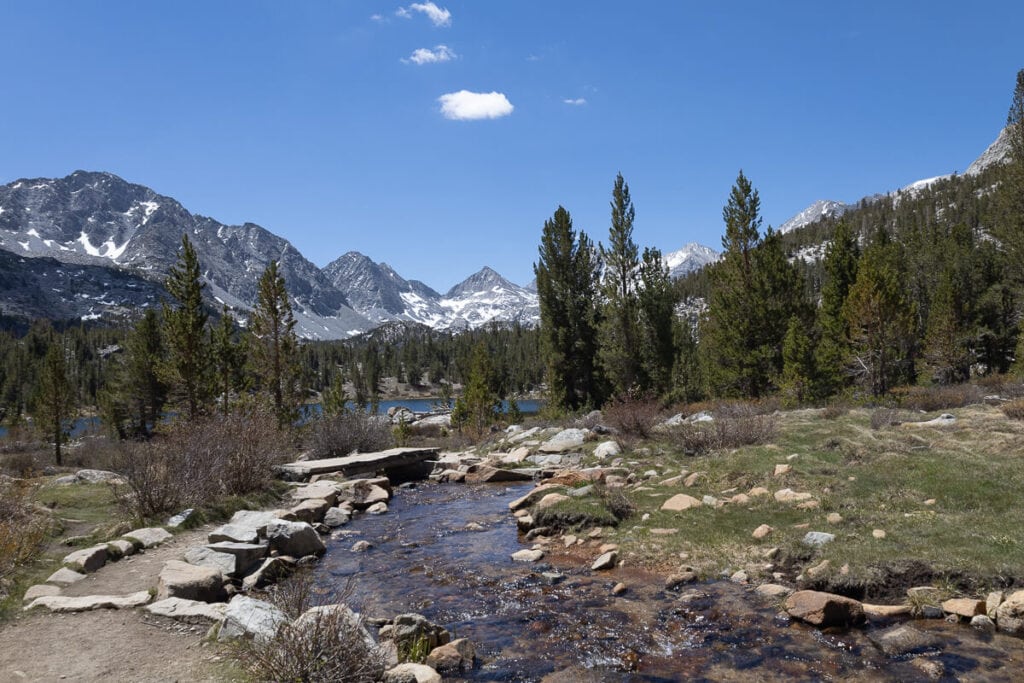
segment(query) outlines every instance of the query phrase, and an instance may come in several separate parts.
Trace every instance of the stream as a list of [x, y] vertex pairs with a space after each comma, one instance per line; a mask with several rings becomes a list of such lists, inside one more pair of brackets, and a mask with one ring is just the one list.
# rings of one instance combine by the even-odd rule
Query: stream
[[[662, 682], [686, 680], [741, 681], [903, 681], [932, 680], [910, 661], [913, 657], [886, 658], [869, 639], [871, 632], [899, 622], [872, 621], [863, 629], [821, 631], [780, 617], [778, 606], [751, 595], [748, 588], [725, 581], [695, 584], [683, 591], [687, 598], [663, 590], [663, 577], [626, 566], [598, 574], [578, 559], [554, 557], [532, 565], [510, 561], [510, 554], [527, 546], [521, 543], [507, 504], [527, 492], [533, 485], [459, 485], [423, 483], [413, 489], [397, 489], [385, 516], [361, 515], [333, 534], [315, 575], [319, 588], [336, 593], [349, 584], [353, 605], [369, 617], [389, 617], [413, 611], [446, 628], [456, 637], [468, 637], [477, 648], [477, 666], [452, 680], [493, 681], [581, 683], [596, 681]], [[943, 644], [933, 659], [942, 664], [947, 681], [1021, 681], [1024, 669], [1024, 641], [999, 634], [981, 634], [968, 627], [937, 620], [917, 620], [913, 626], [941, 637]], [[563, 581], [552, 586], [540, 573], [553, 570], [566, 574]], [[351, 546], [361, 539], [374, 544], [367, 552], [350, 552]], [[611, 588], [620, 581], [629, 587], [625, 594], [613, 597]], [[482, 532], [464, 529], [470, 521], [484, 526]]]

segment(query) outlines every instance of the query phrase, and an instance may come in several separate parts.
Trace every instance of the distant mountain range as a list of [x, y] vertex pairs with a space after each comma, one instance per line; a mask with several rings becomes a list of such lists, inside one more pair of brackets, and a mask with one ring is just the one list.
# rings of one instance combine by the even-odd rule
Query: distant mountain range
[[[255, 303], [257, 280], [269, 262], [276, 259], [290, 291], [299, 335], [313, 339], [348, 338], [391, 321], [411, 321], [439, 329], [468, 329], [492, 322], [537, 323], [540, 307], [535, 288], [516, 285], [486, 266], [443, 294], [416, 280], [406, 280], [391, 267], [352, 250], [320, 270], [286, 240], [255, 224], [230, 225], [187, 211], [178, 201], [109, 173], [78, 171], [60, 179], [22, 179], [0, 187], [0, 313], [32, 317], [96, 319], [117, 316], [158, 304], [165, 294], [161, 285], [176, 257], [182, 234], [187, 234], [197, 250], [212, 301], [232, 308], [243, 320]], [[718, 260], [717, 250], [692, 242], [663, 256], [672, 277], [680, 277]], [[780, 226], [785, 233], [828, 216], [842, 215], [851, 205], [821, 199]], [[973, 175], [1007, 158], [1008, 144], [1005, 131], [965, 172]], [[942, 177], [915, 182], [901, 191], [914, 191]]]

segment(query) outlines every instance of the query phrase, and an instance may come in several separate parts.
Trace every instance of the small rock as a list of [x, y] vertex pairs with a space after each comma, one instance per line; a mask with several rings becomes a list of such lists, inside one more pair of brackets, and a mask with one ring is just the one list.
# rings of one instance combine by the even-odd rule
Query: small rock
[[923, 504], [927, 506], [932, 506], [936, 504], [937, 500], [933, 498], [924, 501]]
[[816, 509], [820, 507], [820, 502], [816, 500], [808, 500], [797, 504], [797, 509], [806, 510]]
[[462, 528], [465, 530], [474, 532], [485, 531], [486, 527], [476, 522], [469, 522]]
[[775, 491], [774, 497], [777, 502], [798, 502], [808, 500], [812, 498], [812, 494], [805, 492], [796, 492], [788, 488]]
[[621, 448], [616, 441], [611, 440], [600, 443], [594, 450], [594, 456], [603, 459], [609, 457], [615, 457], [621, 453]]
[[745, 584], [748, 582], [749, 578], [746, 572], [742, 570], [739, 570], [731, 575], [729, 578], [730, 581], [734, 583]]
[[537, 503], [537, 507], [540, 509], [545, 509], [556, 505], [564, 501], [570, 500], [570, 497], [559, 493], [548, 493], [541, 498]]
[[916, 657], [909, 662], [930, 680], [941, 680], [945, 675], [945, 668], [941, 661], [923, 657]]
[[752, 537], [756, 539], [762, 539], [767, 537], [774, 531], [773, 527], [766, 524], [763, 524], [758, 527], [752, 532]]
[[351, 552], [363, 552], [367, 551], [373, 547], [371, 543], [365, 540], [360, 540], [353, 544], [353, 545], [350, 549]]
[[996, 629], [996, 624], [989, 616], [981, 614], [983, 615], [976, 615], [971, 618], [970, 625], [972, 628], [981, 632], [990, 633], [994, 633]]
[[223, 622], [217, 636], [218, 641], [225, 641], [241, 638], [252, 638], [260, 642], [267, 642], [273, 638], [282, 624], [288, 623], [288, 617], [279, 609], [269, 603], [242, 595], [235, 595], [228, 604]]
[[540, 575], [544, 580], [544, 581], [550, 585], [554, 585], [560, 583], [566, 579], [565, 575], [558, 572], [544, 572]]
[[1024, 590], [1018, 590], [1007, 597], [996, 609], [996, 621], [998, 629], [1002, 632], [1014, 635], [1024, 635]]
[[271, 550], [275, 550], [280, 554], [295, 557], [302, 557], [308, 555], [320, 555], [327, 549], [320, 537], [310, 524], [303, 522], [294, 522], [278, 519], [274, 519], [266, 525], [266, 536]]
[[887, 534], [886, 530], [880, 529], [874, 529], [872, 532], [872, 536], [876, 539], [882, 539], [886, 538]]
[[765, 496], [770, 494], [769, 490], [763, 487], [754, 487], [749, 490], [747, 495], [751, 497], [756, 497]]
[[903, 624], [869, 634], [869, 638], [886, 656], [895, 657], [935, 649], [940, 645], [941, 641], [937, 636], [924, 632], [909, 625]]
[[855, 600], [841, 596], [817, 591], [804, 590], [795, 592], [788, 597], [785, 604], [786, 612], [792, 617], [822, 628], [833, 626], [840, 626], [844, 627], [862, 624], [865, 620], [865, 615], [861, 603]]
[[661, 507], [661, 511], [670, 511], [674, 512], [683, 511], [693, 508], [699, 507], [702, 505], [701, 501], [691, 496], [684, 494], [678, 494], [665, 501]]
[[739, 493], [734, 495], [730, 498], [728, 500], [729, 503], [735, 505], [745, 505], [750, 502], [750, 498], [747, 494]]
[[784, 476], [792, 470], [792, 466], [788, 464], [776, 464], [774, 470], [774, 476], [777, 477]]
[[166, 527], [179, 528], [191, 518], [195, 511], [191, 507], [171, 517], [167, 520]]
[[617, 550], [611, 550], [600, 555], [592, 564], [591, 569], [595, 571], [608, 570], [613, 568], [617, 565], [619, 557]]
[[705, 476], [703, 473], [698, 472], [694, 472], [686, 477], [684, 481], [684, 486], [690, 488], [691, 488], [697, 484], [699, 480]]
[[793, 591], [793, 589], [779, 584], [768, 583], [759, 585], [755, 590], [756, 593], [764, 597], [775, 598], [779, 598], [789, 596]]
[[986, 614], [986, 602], [967, 598], [959, 598], [957, 599], [950, 599], [942, 602], [941, 606], [944, 612], [948, 614], [954, 614], [960, 617], [969, 619], [977, 615]]
[[831, 567], [830, 560], [824, 560], [816, 566], [807, 569], [806, 573], [810, 578], [815, 579], [826, 574]]
[[811, 531], [806, 534], [802, 540], [802, 543], [809, 546], [818, 547], [822, 546], [835, 540], [835, 535], [830, 533], [817, 531]]
[[365, 510], [367, 514], [375, 515], [379, 515], [384, 514], [388, 512], [388, 507], [386, 503], [382, 501], [374, 504], [370, 506]]
[[537, 562], [544, 558], [544, 552], [540, 550], [524, 549], [511, 554], [511, 560], [518, 562]]
[[384, 683], [441, 683], [442, 679], [439, 673], [432, 668], [423, 664], [411, 663], [406, 662], [398, 665], [385, 672], [383, 679]]
[[830, 524], [838, 524], [842, 522], [843, 518], [840, 514], [835, 512], [830, 512], [826, 517], [826, 521]]
[[996, 591], [988, 593], [986, 600], [986, 615], [994, 619], [998, 608], [1004, 599], [1004, 593], [1001, 591]]
[[683, 586], [697, 581], [698, 577], [697, 573], [691, 568], [683, 568], [678, 572], [668, 577], [665, 582], [665, 589], [673, 591], [678, 589]]
[[242, 587], [244, 591], [249, 591], [267, 586], [290, 574], [297, 563], [291, 558], [286, 556], [278, 556], [265, 559], [259, 567], [243, 579]]
[[134, 545], [125, 539], [117, 539], [107, 543], [108, 551], [113, 555], [117, 555], [118, 558], [133, 555], [136, 549]]

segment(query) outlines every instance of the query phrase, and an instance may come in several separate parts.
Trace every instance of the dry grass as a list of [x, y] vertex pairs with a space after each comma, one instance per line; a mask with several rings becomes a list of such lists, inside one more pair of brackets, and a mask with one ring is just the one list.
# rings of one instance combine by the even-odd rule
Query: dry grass
[[30, 485], [22, 480], [0, 484], [0, 599], [8, 593], [12, 578], [19, 569], [39, 552], [46, 538], [49, 525], [48, 517], [36, 509], [32, 502]]
[[1014, 420], [1024, 420], [1024, 399], [1019, 399], [1003, 404], [1000, 408], [1007, 417]]

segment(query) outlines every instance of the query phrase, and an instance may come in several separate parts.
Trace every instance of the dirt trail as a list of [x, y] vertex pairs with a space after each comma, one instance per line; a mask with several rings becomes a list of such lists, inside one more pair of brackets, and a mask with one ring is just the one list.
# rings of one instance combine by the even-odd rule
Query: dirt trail
[[[222, 647], [201, 642], [208, 628], [204, 625], [188, 625], [152, 616], [140, 609], [132, 610], [103, 610], [63, 615], [41, 610], [21, 614], [9, 622], [0, 625], [0, 683], [31, 681], [83, 681], [182, 682], [223, 680], [227, 673], [220, 662], [226, 658]], [[62, 594], [70, 596], [124, 594], [155, 588], [160, 571], [167, 560], [180, 559], [188, 547], [202, 543], [210, 529], [204, 528], [180, 533], [164, 545], [107, 565], [78, 583], [63, 589]]]

